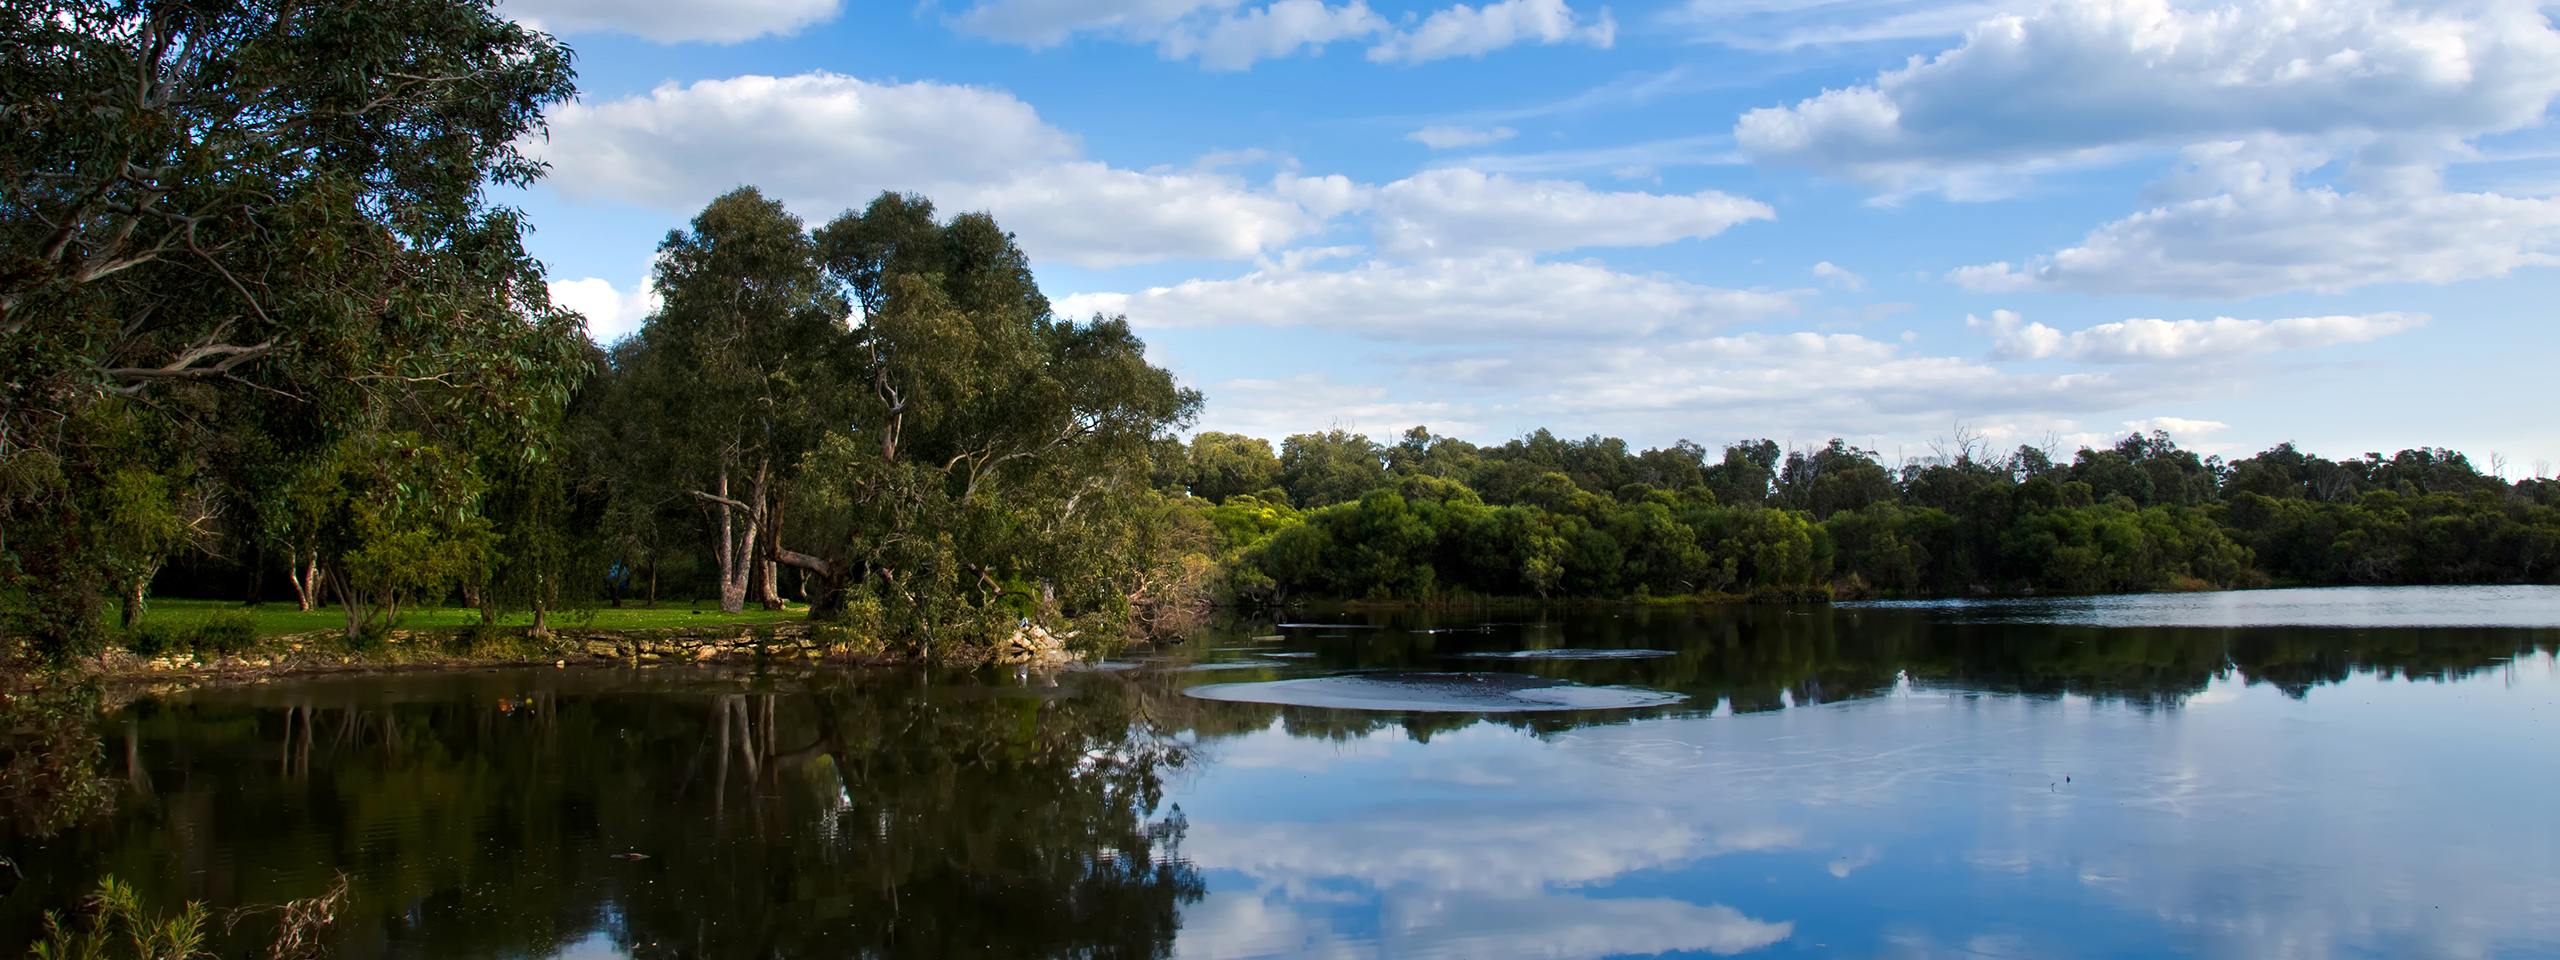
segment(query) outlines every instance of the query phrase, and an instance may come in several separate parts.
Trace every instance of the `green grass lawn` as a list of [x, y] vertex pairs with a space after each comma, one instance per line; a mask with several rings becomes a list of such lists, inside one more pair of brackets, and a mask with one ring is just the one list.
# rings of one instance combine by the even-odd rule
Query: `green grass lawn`
[[[757, 624], [800, 620], [807, 616], [807, 606], [793, 603], [781, 611], [768, 611], [753, 605], [738, 614], [722, 614], [715, 603], [690, 604], [663, 600], [655, 610], [634, 605], [553, 612], [550, 623], [558, 628], [632, 629], [735, 624]], [[149, 602], [145, 622], [148, 626], [182, 632], [201, 625], [217, 611], [248, 611], [256, 616], [261, 637], [343, 628], [346, 617], [334, 604], [305, 613], [289, 602], [247, 606], [235, 601], [154, 599]], [[456, 606], [405, 610], [398, 628], [413, 629], [475, 625], [481, 621], [478, 610]], [[502, 616], [501, 626], [530, 626], [530, 613]]]

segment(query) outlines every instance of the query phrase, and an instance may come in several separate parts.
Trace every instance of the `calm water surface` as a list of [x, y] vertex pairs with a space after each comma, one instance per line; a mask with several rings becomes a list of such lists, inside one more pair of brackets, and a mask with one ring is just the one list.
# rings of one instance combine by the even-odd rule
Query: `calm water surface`
[[1098, 669], [980, 675], [733, 668], [551, 669], [292, 682], [146, 696], [103, 721], [103, 754], [125, 793], [111, 818], [52, 840], [0, 839], [29, 879], [0, 904], [0, 956], [17, 953], [38, 917], [114, 872], [157, 899], [229, 906], [311, 896], [344, 871], [355, 893], [333, 933], [337, 957], [1297, 957], [1596, 958], [1625, 956], [2054, 957], [2560, 957], [2559, 588], [2403, 588], [1817, 608], [1504, 611], [1499, 614], [1301, 614], [1306, 624], [1238, 623]]

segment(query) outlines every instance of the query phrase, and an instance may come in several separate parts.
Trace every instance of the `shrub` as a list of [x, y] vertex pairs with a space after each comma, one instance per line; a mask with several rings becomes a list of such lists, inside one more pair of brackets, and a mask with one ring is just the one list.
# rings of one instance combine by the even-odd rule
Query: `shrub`
[[135, 627], [126, 633], [124, 647], [134, 655], [147, 659], [159, 657], [182, 645], [181, 639], [171, 629], [146, 623]]
[[254, 646], [258, 638], [258, 627], [255, 615], [245, 610], [224, 610], [215, 612], [204, 624], [191, 631], [188, 639], [197, 650], [217, 654], [233, 654], [247, 650]]

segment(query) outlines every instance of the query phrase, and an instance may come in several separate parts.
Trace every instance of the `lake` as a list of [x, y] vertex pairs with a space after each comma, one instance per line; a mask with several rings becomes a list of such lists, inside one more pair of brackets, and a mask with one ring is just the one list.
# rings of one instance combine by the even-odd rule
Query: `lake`
[[[102, 757], [121, 794], [114, 814], [48, 840], [0, 839], [27, 879], [0, 904], [0, 956], [20, 952], [44, 909], [67, 906], [111, 872], [160, 905], [194, 899], [222, 909], [316, 895], [343, 873], [352, 891], [328, 937], [338, 958], [881, 957], [1394, 957], [1577, 960], [1627, 956], [2020, 957], [2520, 957], [2560, 955], [2560, 587], [2350, 589], [1902, 604], [1327, 613], [1219, 624], [1183, 643], [1135, 647], [1113, 663], [1051, 672], [845, 671], [799, 667], [544, 668], [298, 680], [142, 696], [102, 719]], [[217, 940], [225, 956], [250, 956], [264, 934], [255, 917]]]

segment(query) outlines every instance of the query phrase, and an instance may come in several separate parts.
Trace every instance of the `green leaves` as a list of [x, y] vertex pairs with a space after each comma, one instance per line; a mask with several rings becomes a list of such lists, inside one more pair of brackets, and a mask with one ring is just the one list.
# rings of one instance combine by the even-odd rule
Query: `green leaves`
[[[24, 0], [0, 18], [0, 375], [0, 473], [31, 481], [0, 492], [0, 531], [18, 548], [8, 575], [44, 585], [8, 604], [17, 633], [55, 650], [79, 647], [115, 569], [154, 570], [168, 552], [146, 519], [140, 487], [64, 516], [63, 490], [140, 470], [168, 477], [169, 497], [236, 505], [235, 527], [204, 531], [241, 542], [292, 524], [256, 516], [300, 465], [327, 460], [343, 438], [413, 431], [448, 447], [537, 460], [585, 366], [577, 319], [548, 305], [537, 264], [521, 249], [522, 218], [486, 202], [489, 183], [526, 184], [541, 171], [519, 150], [547, 108], [572, 94], [568, 49], [472, 0], [264, 0], [211, 4], [102, 0]], [[72, 427], [123, 420], [151, 439], [145, 455]], [[70, 528], [109, 535], [27, 535]]]

